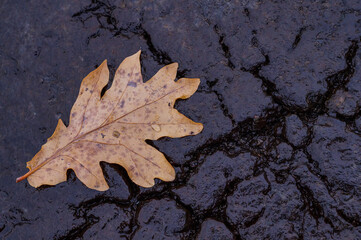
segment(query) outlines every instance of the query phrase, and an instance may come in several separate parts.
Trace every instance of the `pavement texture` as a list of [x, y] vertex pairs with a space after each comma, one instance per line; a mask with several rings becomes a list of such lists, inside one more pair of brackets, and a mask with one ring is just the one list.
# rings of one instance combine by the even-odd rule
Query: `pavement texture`
[[[306, 1], [285, 0], [193, 1], [21, 1], [3, 0], [0, 4], [0, 167], [0, 239], [273, 239], [361, 239], [361, 1], [354, 0]], [[146, 82], [164, 65], [174, 62], [180, 63], [177, 77], [198, 77], [202, 80], [199, 89], [190, 99], [177, 102], [175, 107], [193, 120], [204, 124], [204, 131], [198, 135], [177, 139], [163, 138], [149, 143], [164, 153], [176, 170], [176, 180], [168, 183], [157, 180], [155, 186], [148, 189], [139, 187], [130, 181], [125, 170], [121, 166], [102, 163], [102, 169], [110, 186], [107, 192], [99, 192], [86, 188], [69, 169], [67, 182], [54, 186], [45, 186], [35, 189], [25, 181], [16, 184], [15, 179], [27, 172], [26, 165], [52, 134], [59, 118], [68, 123], [70, 110], [77, 96], [81, 80], [107, 58], [111, 76], [124, 58], [137, 52], [141, 48], [142, 75]]]

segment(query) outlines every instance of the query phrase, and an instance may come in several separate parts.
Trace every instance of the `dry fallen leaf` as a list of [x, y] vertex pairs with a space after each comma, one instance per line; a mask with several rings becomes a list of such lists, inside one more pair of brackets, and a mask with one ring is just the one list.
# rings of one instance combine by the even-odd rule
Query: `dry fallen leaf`
[[203, 128], [202, 123], [196, 123], [186, 117], [173, 108], [176, 99], [183, 98], [188, 98], [197, 90], [200, 80], [196, 79], [183, 78], [175, 82], [178, 64], [174, 63], [166, 66], [159, 70], [157, 74], [147, 82], [143, 83], [140, 64], [140, 51], [125, 59], [116, 71], [111, 88], [101, 97], [101, 90], [108, 84], [109, 72], [106, 60], [95, 70], [83, 79], [78, 97], [70, 113], [70, 122], [67, 128], [60, 119], [54, 133], [27, 165], [30, 171], [23, 176], [18, 178], [17, 182], [27, 178], [31, 186], [36, 187], [43, 185], [54, 185], [67, 180], [67, 169], [73, 169], [78, 178], [88, 187], [96, 190], [103, 191], [109, 188], [106, 182], [100, 166], [100, 161], [119, 164], [125, 168], [130, 178], [137, 184], [144, 187], [150, 187], [154, 185], [154, 177], [171, 182], [175, 177], [175, 171], [163, 154], [146, 143], [146, 139], [155, 140], [165, 136], [173, 137], [180, 137], [198, 134]]

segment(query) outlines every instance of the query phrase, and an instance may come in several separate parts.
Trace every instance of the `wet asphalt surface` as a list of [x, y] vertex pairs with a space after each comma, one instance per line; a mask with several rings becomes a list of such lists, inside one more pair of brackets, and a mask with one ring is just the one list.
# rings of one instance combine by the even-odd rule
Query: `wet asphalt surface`
[[[69, 1], [21, 1], [3, 0], [0, 4], [0, 208], [0, 239], [318, 239], [361, 239], [361, 1], [251, 1]], [[194, 121], [204, 123], [204, 131], [199, 135], [176, 139], [165, 138], [149, 143], [164, 153], [176, 170], [176, 180], [168, 183], [157, 180], [154, 188], [146, 189], [133, 184], [122, 167], [103, 163], [102, 168], [110, 187], [105, 193], [87, 189], [69, 170], [68, 181], [56, 186], [31, 187], [26, 181], [16, 184], [15, 179], [27, 172], [26, 164], [53, 133], [59, 117], [67, 124], [70, 110], [77, 96], [81, 80], [106, 58], [112, 75], [124, 58], [142, 49], [141, 59], [143, 76], [146, 81], [163, 66], [173, 62], [179, 62], [178, 77], [198, 77], [202, 80], [199, 89], [190, 99], [177, 102], [176, 108]]]

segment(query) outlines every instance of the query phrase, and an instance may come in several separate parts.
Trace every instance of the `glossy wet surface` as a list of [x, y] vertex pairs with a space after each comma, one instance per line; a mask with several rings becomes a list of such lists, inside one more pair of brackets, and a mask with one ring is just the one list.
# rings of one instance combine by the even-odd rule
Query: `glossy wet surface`
[[[361, 239], [361, 233], [361, 38], [361, 1], [317, 1], [313, 3], [292, 1], [216, 1], [131, 1], [85, 1], [78, 3], [71, 1], [31, 1], [24, 3], [9, 0], [0, 2], [0, 60], [0, 239], [198, 239], [327, 239]], [[189, 99], [177, 102], [176, 108], [194, 121], [204, 123], [204, 131], [199, 135], [176, 139], [165, 138], [149, 143], [164, 153], [176, 170], [176, 181], [168, 183], [159, 181], [150, 189], [141, 188], [131, 182], [123, 168], [117, 165], [101, 164], [110, 188], [106, 193], [87, 189], [69, 170], [68, 181], [53, 187], [32, 188], [26, 181], [16, 184], [15, 179], [27, 172], [26, 164], [53, 133], [58, 117], [68, 123], [70, 110], [78, 94], [81, 80], [106, 58], [112, 75], [124, 58], [140, 50], [143, 77], [146, 81], [163, 66], [172, 62], [179, 62], [178, 77], [201, 77], [200, 89]]]

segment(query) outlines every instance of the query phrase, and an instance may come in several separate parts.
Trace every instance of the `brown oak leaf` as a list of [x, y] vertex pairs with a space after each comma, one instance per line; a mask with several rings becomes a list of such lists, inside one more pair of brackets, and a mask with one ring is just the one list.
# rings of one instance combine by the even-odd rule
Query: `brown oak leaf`
[[177, 111], [174, 107], [175, 99], [187, 99], [197, 90], [200, 80], [196, 79], [184, 78], [174, 81], [177, 71], [178, 63], [173, 63], [162, 68], [148, 81], [143, 84], [140, 62], [140, 51], [125, 59], [116, 71], [112, 85], [101, 98], [101, 91], [107, 85], [109, 78], [109, 72], [106, 60], [95, 70], [83, 79], [78, 97], [70, 113], [70, 122], [67, 128], [60, 118], [54, 133], [27, 165], [29, 172], [18, 178], [17, 182], [27, 178], [31, 186], [36, 187], [43, 185], [54, 185], [67, 180], [67, 169], [73, 169], [76, 175], [87, 187], [101, 191], [109, 189], [100, 166], [101, 161], [118, 164], [124, 167], [132, 181], [143, 187], [150, 187], [154, 185], [154, 177], [167, 181], [172, 181], [175, 177], [174, 169], [161, 152], [146, 143], [146, 139], [154, 140], [167, 136], [172, 138], [198, 134], [203, 128], [203, 124], [194, 122]]

